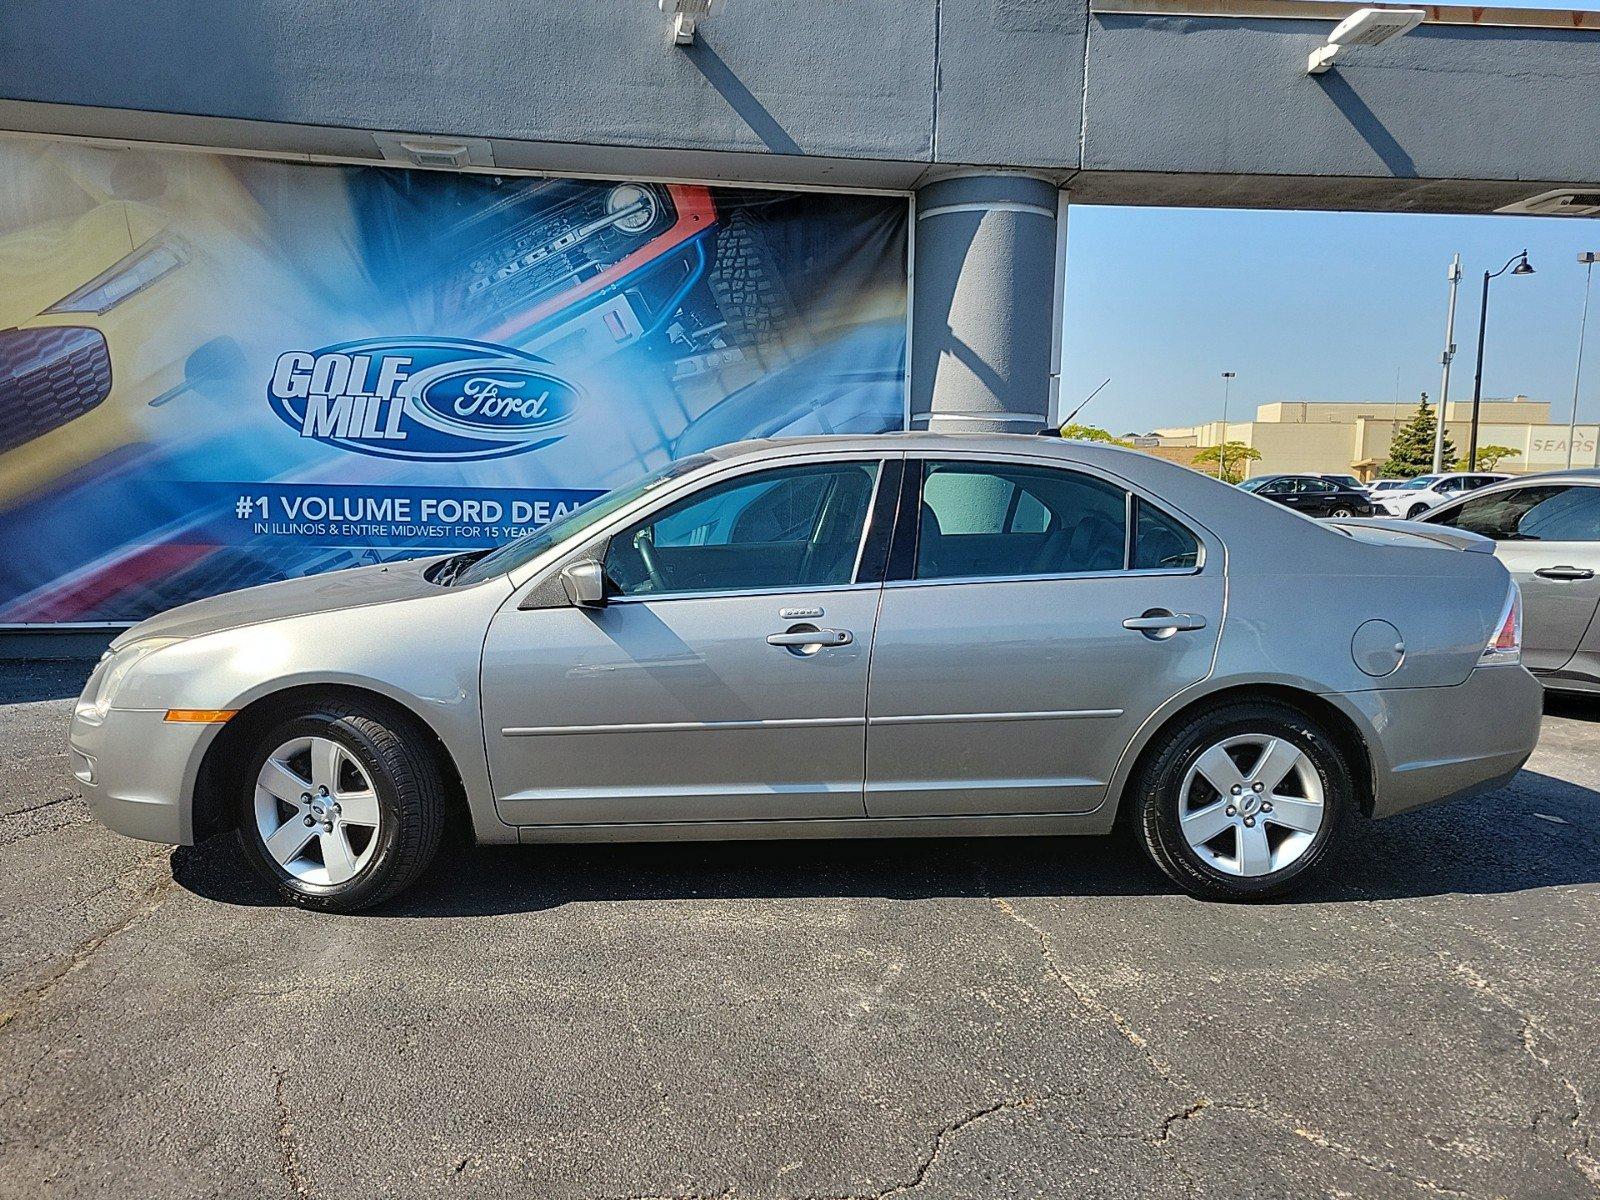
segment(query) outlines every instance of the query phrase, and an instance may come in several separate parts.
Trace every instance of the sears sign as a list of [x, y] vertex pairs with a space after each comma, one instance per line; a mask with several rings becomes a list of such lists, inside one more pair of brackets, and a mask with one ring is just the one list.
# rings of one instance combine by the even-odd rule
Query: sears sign
[[278, 357], [267, 392], [272, 410], [303, 437], [361, 453], [400, 459], [447, 461], [487, 459], [525, 453], [561, 440], [553, 431], [571, 419], [580, 402], [579, 389], [551, 373], [544, 359], [514, 348], [462, 339], [420, 337], [353, 341], [313, 351], [288, 351]]

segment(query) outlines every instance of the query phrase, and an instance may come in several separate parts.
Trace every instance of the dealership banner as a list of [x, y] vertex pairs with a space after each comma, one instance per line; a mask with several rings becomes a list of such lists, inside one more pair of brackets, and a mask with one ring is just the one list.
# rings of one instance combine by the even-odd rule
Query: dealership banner
[[619, 183], [285, 163], [198, 153], [160, 153], [19, 140], [0, 146], [0, 623], [121, 622], [225, 590], [347, 566], [500, 544], [672, 458], [745, 437], [898, 429], [904, 424], [908, 209], [903, 199], [637, 182]]

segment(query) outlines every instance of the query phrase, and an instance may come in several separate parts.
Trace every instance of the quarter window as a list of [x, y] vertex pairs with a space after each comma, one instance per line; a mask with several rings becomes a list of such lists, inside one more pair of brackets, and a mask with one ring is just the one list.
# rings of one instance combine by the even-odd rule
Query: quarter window
[[1135, 532], [1132, 542], [1131, 567], [1137, 570], [1174, 569], [1194, 568], [1198, 565], [1200, 549], [1198, 539], [1187, 529], [1142, 498], [1134, 498]]
[[916, 579], [1038, 576], [1124, 570], [1127, 559], [1127, 493], [1112, 484], [1078, 472], [1020, 464], [990, 464], [955, 461], [930, 461], [925, 468], [915, 570]]
[[878, 472], [877, 462], [837, 462], [759, 471], [710, 486], [665, 508], [611, 538], [605, 570], [616, 591], [623, 596], [657, 596], [677, 593], [811, 589], [851, 584]]

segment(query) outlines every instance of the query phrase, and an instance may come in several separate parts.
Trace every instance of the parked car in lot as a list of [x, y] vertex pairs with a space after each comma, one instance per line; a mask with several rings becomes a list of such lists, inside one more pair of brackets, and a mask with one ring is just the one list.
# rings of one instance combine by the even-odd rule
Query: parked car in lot
[[1380, 478], [1363, 485], [1370, 498], [1404, 486], [1409, 480], [1402, 479]]
[[1311, 517], [1365, 517], [1374, 514], [1373, 505], [1364, 492], [1336, 485], [1321, 475], [1269, 475], [1250, 479], [1239, 485], [1245, 490]]
[[1454, 472], [1419, 476], [1407, 481], [1398, 488], [1374, 495], [1372, 499], [1380, 514], [1414, 520], [1430, 510], [1477, 489], [1511, 478], [1507, 475], [1487, 472]]
[[1424, 522], [1465, 530], [1493, 539], [1496, 553], [1519, 584], [1525, 605], [1524, 662], [1548, 689], [1600, 692], [1600, 622], [1595, 621], [1600, 595], [1600, 470], [1585, 469], [1522, 477], [1485, 488], [1425, 515]]
[[1382, 817], [1507, 781], [1532, 752], [1539, 728], [1541, 688], [1521, 665], [1519, 593], [1486, 539], [1448, 527], [1307, 522], [1184, 467], [1116, 447], [1016, 435], [958, 437], [919, 433], [748, 442], [686, 457], [504, 547], [274, 583], [181, 606], [121, 634], [90, 678], [70, 725], [70, 764], [96, 815], [115, 831], [183, 845], [232, 828], [253, 865], [293, 903], [329, 910], [361, 909], [397, 894], [427, 867], [446, 825], [469, 828], [480, 842], [666, 841], [741, 838], [1108, 833], [1120, 815], [1166, 875], [1196, 895], [1235, 899], [1273, 897], [1311, 877], [1359, 816]]

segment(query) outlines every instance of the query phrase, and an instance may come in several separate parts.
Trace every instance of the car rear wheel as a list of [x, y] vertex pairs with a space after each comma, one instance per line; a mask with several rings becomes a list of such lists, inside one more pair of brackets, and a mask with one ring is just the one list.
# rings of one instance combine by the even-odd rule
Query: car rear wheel
[[1169, 878], [1196, 897], [1255, 901], [1279, 896], [1300, 885], [1320, 867], [1337, 842], [1354, 801], [1352, 775], [1342, 752], [1321, 725], [1289, 705], [1267, 701], [1237, 703], [1194, 715], [1161, 735], [1132, 783], [1130, 797], [1138, 830], [1151, 859]]
[[1334, 508], [1330, 516], [1336, 518], [1349, 518], [1354, 516], [1353, 510], [1347, 506], [1340, 506]]
[[438, 765], [424, 738], [403, 718], [374, 706], [328, 702], [278, 720], [258, 736], [239, 782], [238, 836], [250, 861], [286, 900], [304, 907], [346, 913], [379, 904], [412, 884], [432, 860], [440, 840], [445, 795]]

